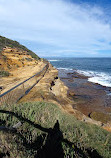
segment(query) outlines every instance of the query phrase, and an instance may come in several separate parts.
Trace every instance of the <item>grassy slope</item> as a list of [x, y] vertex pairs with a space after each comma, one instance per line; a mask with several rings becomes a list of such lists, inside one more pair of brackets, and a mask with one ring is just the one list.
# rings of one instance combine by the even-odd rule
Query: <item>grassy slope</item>
[[28, 49], [24, 46], [20, 44], [16, 41], [14, 41], [5, 37], [1, 36], [0, 37], [0, 54], [2, 50], [5, 46], [7, 46], [13, 48], [18, 48], [22, 50], [29, 52], [27, 53], [29, 54], [34, 58], [38, 60], [39, 58], [35, 53]]
[[[95, 149], [99, 154], [100, 155], [105, 158], [110, 158], [111, 156], [111, 134], [104, 130], [94, 125], [87, 124], [79, 121], [73, 116], [69, 114], [65, 113], [57, 106], [56, 105], [42, 102], [35, 102], [31, 103], [25, 103], [24, 104], [2, 107], [2, 110], [13, 111], [16, 115], [16, 113], [20, 116], [19, 121], [17, 117], [13, 116], [13, 113], [11, 115], [7, 114], [2, 114], [0, 111], [0, 114], [1, 124], [7, 126], [12, 126], [21, 120], [22, 120], [23, 125], [18, 128], [17, 133], [16, 132], [12, 133], [8, 133], [0, 132], [0, 137], [1, 149], [0, 151], [2, 154], [8, 152], [10, 153], [11, 157], [29, 157], [33, 157], [43, 144], [45, 144], [47, 134], [46, 136], [44, 132], [43, 132], [35, 127], [35, 124], [41, 125], [42, 127], [49, 128], [53, 128], [57, 120], [59, 121], [61, 131], [65, 140], [66, 138], [68, 143], [66, 143], [62, 142], [62, 147], [64, 151], [65, 155], [64, 157], [69, 157], [67, 156], [74, 157], [84, 157], [84, 153], [86, 158], [87, 157], [88, 157], [87, 153], [88, 149]], [[27, 121], [27, 119], [29, 120], [31, 121]], [[71, 142], [73, 143], [75, 144], [71, 144]]]

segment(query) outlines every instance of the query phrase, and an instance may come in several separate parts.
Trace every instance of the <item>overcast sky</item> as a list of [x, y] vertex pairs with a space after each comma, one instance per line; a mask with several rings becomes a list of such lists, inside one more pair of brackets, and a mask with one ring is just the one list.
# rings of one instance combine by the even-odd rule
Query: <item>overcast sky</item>
[[46, 56], [66, 56], [73, 57], [71, 56], [78, 57], [111, 57], [111, 12], [111, 4], [110, 0], [77, 0], [0, 0], [0, 35], [16, 40], [23, 44], [41, 57]]

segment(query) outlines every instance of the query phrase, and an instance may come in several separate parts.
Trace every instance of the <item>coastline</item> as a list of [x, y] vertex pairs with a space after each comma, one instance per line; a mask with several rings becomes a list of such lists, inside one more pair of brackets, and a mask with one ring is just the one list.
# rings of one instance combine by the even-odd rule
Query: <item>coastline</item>
[[[107, 115], [108, 117], [108, 121], [110, 121], [111, 119], [111, 95], [107, 95], [111, 93], [111, 87], [107, 87], [91, 82], [88, 81], [88, 76], [86, 76], [77, 72], [73, 70], [58, 69], [59, 71], [59, 76], [60, 78], [65, 84], [69, 89], [68, 92], [68, 97], [76, 102], [75, 103], [73, 106], [73, 108], [78, 110], [87, 116], [91, 117], [92, 119], [92, 114], [95, 113], [98, 115], [99, 114]], [[100, 120], [101, 122], [101, 117]]]

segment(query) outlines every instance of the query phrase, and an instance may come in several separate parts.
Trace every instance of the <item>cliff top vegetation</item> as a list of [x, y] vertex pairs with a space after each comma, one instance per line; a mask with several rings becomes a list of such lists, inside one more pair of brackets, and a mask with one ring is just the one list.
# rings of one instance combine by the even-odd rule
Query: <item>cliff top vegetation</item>
[[14, 41], [12, 40], [2, 36], [0, 36], [0, 55], [4, 47], [5, 49], [6, 45], [7, 47], [16, 48], [21, 49], [19, 50], [27, 51], [27, 54], [31, 55], [33, 59], [34, 58], [38, 60], [39, 59], [40, 59], [36, 54], [24, 46], [19, 43], [20, 42]]

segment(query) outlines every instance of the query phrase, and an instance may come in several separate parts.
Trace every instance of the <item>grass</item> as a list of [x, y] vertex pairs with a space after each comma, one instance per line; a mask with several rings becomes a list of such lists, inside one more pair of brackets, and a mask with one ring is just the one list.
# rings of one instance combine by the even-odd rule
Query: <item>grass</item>
[[12, 40], [2, 36], [0, 36], [0, 55], [1, 53], [3, 48], [6, 46], [13, 48], [17, 48], [24, 51], [27, 51], [27, 55], [28, 54], [32, 56], [32, 58], [38, 59], [36, 60], [40, 59], [36, 54], [24, 46], [19, 43], [20, 42], [14, 41]]
[[[69, 157], [73, 158], [74, 157], [91, 157], [91, 153], [93, 153], [93, 157], [97, 157], [97, 155], [98, 155], [104, 158], [110, 158], [111, 156], [111, 134], [99, 127], [95, 125], [87, 124], [78, 120], [73, 116], [64, 112], [56, 105], [51, 103], [39, 102], [32, 102], [28, 103], [24, 103], [16, 105], [8, 106], [2, 106], [0, 112], [0, 120], [1, 125], [8, 127], [11, 127], [16, 124], [20, 121], [22, 122], [22, 126], [19, 127], [16, 132], [8, 131], [0, 131], [0, 153], [3, 154], [7, 155], [8, 154], [15, 158], [18, 157], [27, 157], [33, 158], [38, 153], [42, 150], [42, 153], [45, 145], [46, 147], [48, 136], [48, 132], [52, 130], [53, 132], [54, 128], [54, 127], [58, 120], [60, 128], [60, 132], [56, 131], [56, 134], [53, 133], [53, 138], [51, 138], [50, 143], [55, 143], [56, 141], [55, 137], [61, 133], [61, 142], [62, 148], [64, 155], [64, 157], [68, 158]], [[51, 154], [51, 148], [48, 152]], [[44, 130], [40, 130], [40, 128], [42, 129]], [[11, 113], [7, 112], [10, 111]]]
[[8, 71], [0, 70], [0, 77], [5, 77], [9, 76], [10, 73]]

